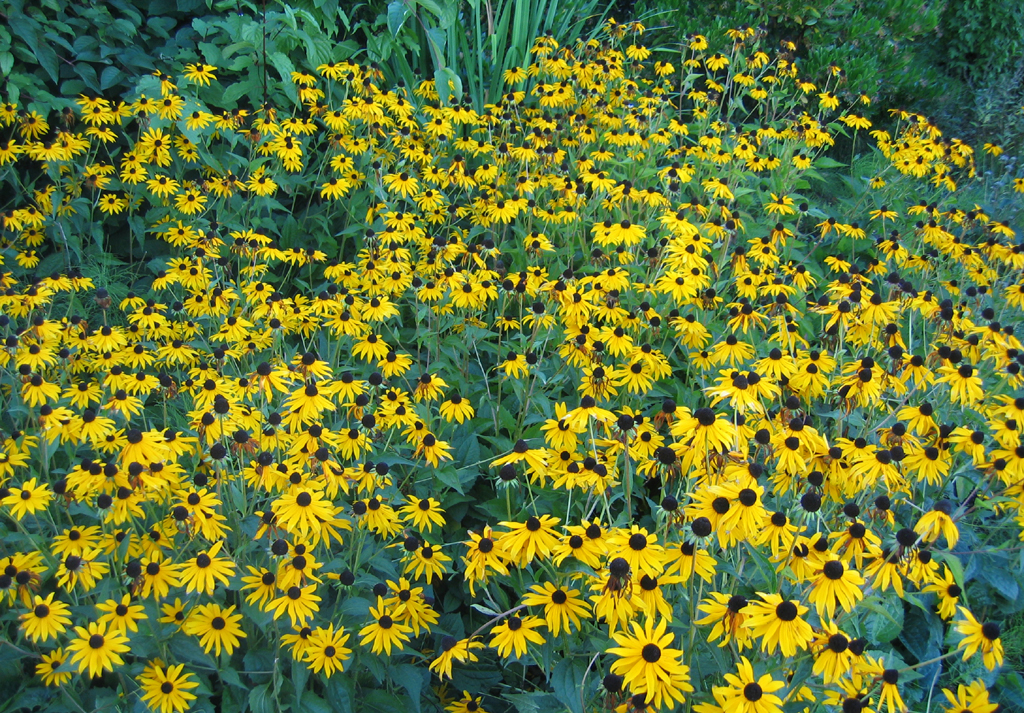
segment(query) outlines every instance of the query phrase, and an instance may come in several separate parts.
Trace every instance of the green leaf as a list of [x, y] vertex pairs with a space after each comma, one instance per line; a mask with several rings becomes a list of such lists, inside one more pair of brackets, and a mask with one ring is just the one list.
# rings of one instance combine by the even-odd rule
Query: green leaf
[[547, 693], [534, 692], [532, 693], [505, 693], [503, 697], [514, 705], [516, 709], [519, 713], [546, 713], [549, 711], [555, 711], [560, 708], [558, 699]]
[[584, 673], [587, 668], [580, 658], [561, 659], [555, 666], [550, 677], [550, 682], [559, 701], [573, 713], [583, 713], [583, 702], [586, 692], [582, 690]]
[[870, 620], [868, 627], [870, 639], [875, 642], [886, 643], [895, 639], [903, 628], [904, 618], [904, 612], [901, 600], [894, 592], [888, 592], [884, 597], [874, 596], [865, 598], [862, 603], [864, 607], [878, 615]]
[[99, 85], [101, 90], [106, 90], [116, 85], [124, 79], [126, 75], [119, 69], [116, 67], [110, 66], [105, 68], [99, 78]]
[[335, 675], [330, 678], [326, 687], [326, 695], [335, 713], [351, 713], [353, 706], [352, 702], [354, 697], [353, 683], [348, 676]]
[[310, 671], [308, 667], [300, 662], [292, 659], [291, 682], [295, 691], [295, 708], [306, 708], [310, 707], [309, 699], [316, 697], [312, 694], [308, 693], [304, 695], [305, 688], [309, 677]]
[[272, 696], [269, 684], [265, 684], [250, 690], [248, 697], [249, 706], [252, 713], [276, 713]]
[[229, 685], [248, 690], [249, 687], [242, 682], [237, 670], [232, 667], [228, 667], [219, 673], [222, 680]]
[[471, 432], [461, 438], [457, 437], [453, 439], [456, 461], [461, 469], [474, 466], [474, 464], [478, 464], [481, 459], [481, 452], [479, 442], [475, 433]]
[[9, 52], [0, 52], [0, 75], [9, 75], [14, 63], [14, 56]]
[[442, 483], [455, 490], [460, 494], [465, 494], [458, 472], [453, 466], [449, 465], [435, 470], [435, 475]]
[[285, 92], [292, 101], [297, 101], [298, 96], [296, 87], [292, 80], [291, 75], [295, 70], [294, 65], [288, 57], [281, 52], [274, 52], [269, 55], [270, 62], [274, 67], [282, 78], [282, 82]]
[[450, 0], [442, 0], [442, 3], [435, 0], [418, 0], [418, 4], [433, 14], [439, 20], [439, 26], [443, 29], [450, 27], [456, 22], [458, 9], [457, 3]]
[[403, 664], [390, 668], [391, 680], [396, 681], [405, 688], [409, 695], [411, 704], [411, 709], [417, 713], [420, 711], [420, 699], [424, 681], [423, 680], [424, 668], [415, 666], [410, 664]]
[[297, 698], [294, 708], [297, 710], [308, 711], [311, 713], [334, 713], [335, 709], [322, 698], [312, 693], [307, 693], [301, 698], [301, 707]]
[[943, 640], [943, 623], [934, 612], [913, 609], [906, 615], [903, 629], [899, 636], [899, 640], [919, 662], [938, 656]]
[[834, 159], [824, 156], [816, 158], [813, 163], [815, 167], [824, 169], [846, 167], [846, 165]]
[[1020, 589], [1019, 583], [1012, 573], [1012, 568], [1006, 555], [1001, 553], [997, 555], [984, 555], [980, 557], [982, 563], [977, 572], [978, 578], [986, 582], [1002, 597], [1011, 601], [1016, 600]]
[[412, 13], [408, 4], [403, 0], [394, 0], [388, 4], [387, 17], [387, 22], [389, 30], [393, 38], [397, 37], [403, 26]]

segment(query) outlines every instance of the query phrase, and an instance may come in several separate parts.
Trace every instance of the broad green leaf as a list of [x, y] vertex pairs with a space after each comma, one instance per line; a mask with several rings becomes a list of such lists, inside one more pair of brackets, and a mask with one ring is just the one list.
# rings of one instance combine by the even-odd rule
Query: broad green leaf
[[411, 705], [411, 710], [417, 713], [421, 710], [420, 703], [421, 694], [424, 683], [424, 674], [427, 670], [423, 667], [419, 667], [409, 664], [404, 664], [395, 666], [390, 669], [391, 675], [391, 680], [398, 682], [408, 693]]
[[406, 21], [412, 14], [409, 3], [404, 0], [394, 0], [388, 4], [387, 13], [387, 20], [388, 28], [393, 38], [397, 37]]
[[582, 689], [584, 673], [586, 669], [586, 664], [582, 658], [577, 657], [560, 660], [553, 669], [550, 680], [555, 695], [564, 706], [574, 713], [583, 713], [583, 708], [586, 691]]
[[815, 159], [813, 163], [815, 167], [823, 169], [846, 167], [848, 165], [826, 156], [822, 156]]
[[870, 640], [874, 642], [886, 643], [895, 639], [903, 628], [904, 618], [904, 609], [901, 601], [895, 592], [888, 592], [881, 596], [873, 596], [865, 598], [862, 602], [862, 606], [878, 615], [869, 619], [868, 627]]
[[442, 483], [455, 490], [460, 494], [465, 494], [458, 472], [453, 466], [449, 465], [436, 469], [433, 473]]
[[268, 684], [264, 684], [250, 690], [248, 697], [249, 706], [252, 713], [276, 713], [272, 693]]
[[294, 65], [287, 55], [281, 52], [274, 52], [269, 55], [270, 64], [276, 69], [282, 80], [282, 85], [287, 96], [293, 101], [297, 101], [298, 97], [296, 87], [292, 80], [291, 75], [295, 70]]
[[301, 697], [301, 705], [298, 699], [296, 701], [295, 709], [312, 713], [335, 713], [336, 709], [317, 694], [307, 693]]

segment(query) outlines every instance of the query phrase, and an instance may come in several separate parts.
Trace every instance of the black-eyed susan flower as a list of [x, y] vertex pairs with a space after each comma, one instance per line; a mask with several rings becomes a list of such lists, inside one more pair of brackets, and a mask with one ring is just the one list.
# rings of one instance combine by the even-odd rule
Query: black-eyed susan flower
[[491, 629], [492, 636], [489, 646], [498, 650], [499, 657], [508, 658], [514, 655], [517, 658], [522, 658], [526, 653], [530, 643], [541, 645], [545, 642], [543, 637], [536, 629], [545, 624], [544, 620], [535, 616], [519, 617], [512, 615]]
[[[900, 694], [898, 686], [900, 677], [900, 672], [895, 669], [884, 669], [881, 675], [881, 689], [879, 695], [879, 708], [885, 706], [889, 713], [902, 713], [908, 709]], [[883, 664], [882, 660], [878, 660], [880, 664]]]
[[183, 626], [183, 632], [199, 638], [199, 643], [208, 654], [212, 649], [218, 657], [223, 649], [229, 656], [239, 645], [241, 639], [248, 637], [241, 627], [242, 613], [235, 613], [235, 606], [223, 607], [215, 603], [198, 605], [189, 614]]
[[978, 713], [994, 713], [1000, 705], [990, 700], [988, 690], [982, 680], [974, 680], [969, 685], [959, 684], [955, 694], [952, 690], [943, 688], [942, 692], [949, 704], [944, 710], [948, 713], [966, 713], [966, 711], [974, 711]]
[[388, 580], [387, 587], [394, 595], [385, 600], [385, 604], [392, 613], [395, 620], [411, 627], [413, 636], [417, 636], [423, 631], [429, 632], [434, 625], [438, 623], [439, 615], [430, 605], [424, 596], [422, 587], [415, 587], [403, 577], [396, 582]]
[[409, 640], [409, 635], [412, 631], [410, 627], [395, 620], [390, 611], [385, 605], [382, 597], [378, 596], [376, 606], [370, 608], [370, 616], [374, 619], [371, 623], [363, 627], [358, 634], [362, 637], [360, 642], [361, 646], [370, 646], [373, 653], [378, 654], [383, 653], [390, 656], [393, 650], [401, 651]]
[[1000, 637], [1001, 629], [998, 623], [992, 622], [979, 623], [970, 611], [960, 605], [959, 610], [964, 619], [955, 625], [956, 631], [965, 637], [958, 643], [958, 648], [963, 650], [963, 659], [967, 660], [980, 651], [984, 665], [990, 671], [1002, 665], [1004, 656], [1003, 645]]
[[311, 671], [322, 674], [329, 679], [334, 672], [344, 671], [344, 664], [351, 658], [352, 650], [344, 646], [350, 637], [341, 626], [335, 629], [333, 622], [326, 628], [318, 627], [310, 633], [303, 651], [304, 659]]
[[785, 656], [795, 656], [798, 649], [806, 649], [813, 638], [813, 632], [809, 624], [800, 617], [809, 610], [798, 601], [784, 600], [780, 595], [757, 592], [762, 601], [755, 601], [748, 604], [744, 611], [746, 618], [744, 625], [750, 628], [753, 636], [761, 638], [761, 650], [772, 653], [779, 648]]
[[638, 576], [645, 574], [651, 577], [657, 577], [661, 575], [664, 569], [666, 558], [664, 549], [658, 542], [657, 535], [650, 532], [633, 524], [629, 530], [620, 530], [615, 532], [606, 539], [609, 560], [620, 557], [626, 561], [628, 568]]
[[947, 383], [950, 387], [950, 395], [953, 403], [962, 403], [969, 406], [982, 400], [984, 396], [982, 379], [976, 373], [976, 369], [970, 364], [963, 363], [958, 366], [942, 366], [937, 370], [941, 375], [935, 383]]
[[830, 619], [834, 617], [837, 602], [848, 614], [863, 597], [864, 578], [857, 572], [851, 569], [838, 559], [828, 559], [822, 565], [821, 570], [813, 581], [809, 601], [814, 604], [820, 617], [826, 613]]
[[85, 551], [80, 555], [68, 555], [61, 563], [57, 570], [58, 584], [68, 591], [78, 588], [86, 592], [91, 591], [108, 571], [110, 567], [107, 562], [100, 560], [102, 553], [100, 549], [94, 548]]
[[735, 426], [720, 414], [716, 414], [711, 408], [703, 407], [694, 411], [692, 415], [687, 415], [675, 421], [671, 427], [672, 434], [685, 443], [692, 446], [700, 456], [712, 452], [728, 452], [731, 448], [735, 441]]
[[243, 585], [240, 591], [247, 592], [246, 601], [250, 606], [254, 605], [265, 608], [268, 603], [277, 596], [277, 574], [265, 568], [258, 569], [248, 565], [249, 575], [241, 578]]
[[507, 575], [509, 573], [508, 564], [512, 558], [510, 554], [506, 552], [499, 537], [496, 537], [491, 527], [487, 525], [481, 533], [469, 532], [470, 540], [464, 543], [467, 547], [467, 554], [462, 558], [465, 569], [465, 576], [470, 586], [471, 593], [475, 592], [475, 586], [477, 582], [486, 582], [490, 572]]
[[[406, 542], [407, 553], [403, 559], [405, 563], [404, 573], [412, 576], [414, 580], [425, 579], [428, 584], [444, 575], [447, 563], [453, 561], [441, 549], [426, 542], [421, 543], [414, 537], [409, 537]], [[416, 545], [411, 551], [407, 548], [411, 545]]]
[[47, 483], [38, 483], [35, 477], [24, 482], [20, 488], [16, 487], [9, 488], [9, 495], [0, 500], [0, 504], [9, 509], [9, 514], [16, 520], [20, 520], [26, 515], [31, 515], [46, 508], [54, 496]]
[[864, 572], [866, 579], [871, 577], [874, 586], [882, 591], [892, 588], [901, 596], [904, 591], [903, 575], [901, 571], [901, 559], [899, 551], [886, 547], [873, 555]]
[[45, 642], [65, 632], [71, 623], [69, 606], [64, 603], [54, 599], [55, 593], [50, 593], [44, 598], [35, 594], [30, 612], [19, 615], [20, 628], [28, 639], [34, 643]]
[[474, 662], [480, 660], [473, 650], [484, 648], [484, 643], [468, 639], [458, 639], [446, 634], [441, 641], [441, 649], [437, 657], [430, 663], [428, 668], [436, 673], [441, 680], [452, 678], [452, 665], [457, 661], [461, 663]]
[[463, 691], [462, 697], [447, 705], [444, 709], [449, 713], [489, 713], [482, 707], [482, 696], [473, 696], [467, 691]]
[[823, 680], [828, 686], [836, 683], [849, 672], [854, 660], [849, 636], [842, 632], [834, 622], [823, 624], [821, 633], [813, 644], [815, 652], [814, 674], [822, 676]]
[[272, 612], [275, 620], [287, 613], [293, 626], [306, 624], [320, 608], [318, 603], [322, 598], [316, 594], [317, 585], [313, 583], [306, 586], [293, 585], [289, 587], [279, 596], [267, 604], [267, 610]]
[[955, 615], [962, 591], [961, 587], [957, 583], [952, 572], [948, 567], [944, 567], [942, 575], [935, 581], [922, 588], [922, 591], [936, 594], [939, 600], [938, 611], [941, 618], [945, 620], [951, 620]]
[[106, 625], [111, 633], [125, 634], [138, 631], [138, 622], [146, 619], [144, 607], [136, 604], [132, 604], [130, 595], [126, 594], [121, 599], [112, 599], [96, 604], [96, 608], [102, 615], [97, 619], [98, 623]]
[[128, 638], [122, 634], [108, 631], [104, 624], [93, 622], [86, 627], [75, 627], [76, 638], [70, 641], [67, 647], [72, 665], [77, 665], [78, 672], [87, 672], [90, 677], [95, 677], [106, 671], [111, 671], [116, 666], [122, 665], [124, 661], [120, 654], [129, 653]]
[[711, 592], [709, 598], [702, 600], [696, 609], [706, 615], [693, 621], [696, 626], [712, 626], [706, 641], [718, 641], [718, 647], [724, 647], [734, 640], [739, 652], [752, 646], [750, 629], [744, 626], [745, 616], [743, 609], [747, 606], [748, 600], [741, 595], [730, 595], [718, 592]]
[[46, 686], [63, 686], [69, 684], [74, 673], [65, 667], [69, 659], [69, 653], [62, 648], [57, 648], [51, 652], [42, 654], [41, 661], [35, 665], [35, 674], [40, 677]]
[[643, 626], [636, 622], [631, 622], [631, 633], [621, 632], [612, 636], [617, 646], [608, 649], [608, 653], [619, 657], [610, 665], [611, 672], [622, 676], [625, 684], [638, 694], [644, 694], [646, 702], [660, 709], [664, 704], [672, 705], [685, 702], [685, 693], [693, 691], [689, 681], [689, 668], [682, 663], [683, 651], [670, 647], [674, 640], [673, 634], [667, 632], [667, 619], [661, 619], [657, 624], [654, 617], [649, 617]]
[[277, 516], [278, 525], [290, 531], [295, 532], [304, 537], [310, 532], [319, 532], [323, 522], [332, 520], [338, 509], [329, 502], [321, 491], [310, 488], [297, 487], [273, 502], [272, 509]]
[[166, 665], [159, 658], [149, 662], [137, 679], [142, 692], [141, 698], [153, 710], [158, 710], [162, 713], [182, 713], [187, 710], [196, 697], [191, 691], [200, 685], [192, 673], [184, 672], [184, 664]]
[[558, 523], [560, 519], [547, 515], [541, 515], [540, 517], [530, 516], [524, 523], [510, 522], [500, 522], [502, 526], [508, 528], [508, 532], [501, 534], [497, 543], [512, 561], [523, 564], [531, 562], [536, 558], [543, 560], [549, 557], [558, 544], [558, 538], [553, 529]]
[[775, 693], [786, 686], [783, 681], [776, 681], [769, 673], [758, 677], [754, 672], [753, 666], [746, 657], [741, 657], [737, 664], [737, 674], [727, 673], [724, 677], [728, 687], [717, 687], [713, 689], [716, 700], [720, 702], [722, 713], [781, 713], [783, 700]]
[[531, 606], [543, 606], [546, 625], [554, 636], [558, 636], [562, 630], [570, 631], [573, 624], [578, 630], [580, 626], [581, 617], [589, 617], [591, 612], [589, 607], [580, 595], [579, 590], [559, 587], [550, 582], [531, 586], [529, 592], [522, 598], [522, 603]]
[[233, 560], [219, 555], [225, 541], [221, 540], [208, 549], [191, 558], [184, 563], [179, 575], [180, 581], [186, 592], [191, 592], [195, 591], [207, 595], [211, 594], [218, 581], [227, 586], [234, 573], [235, 565]]
[[949, 500], [941, 499], [935, 503], [931, 510], [920, 517], [914, 527], [914, 531], [919, 534], [924, 542], [935, 542], [941, 537], [945, 537], [948, 548], [953, 548], [959, 540], [959, 531], [952, 517], [952, 504]]
[[408, 504], [399, 509], [399, 513], [404, 521], [412, 522], [415, 527], [422, 532], [430, 533], [435, 525], [441, 527], [445, 525], [444, 509], [440, 507], [440, 503], [435, 498], [418, 498], [412, 495], [406, 496]]

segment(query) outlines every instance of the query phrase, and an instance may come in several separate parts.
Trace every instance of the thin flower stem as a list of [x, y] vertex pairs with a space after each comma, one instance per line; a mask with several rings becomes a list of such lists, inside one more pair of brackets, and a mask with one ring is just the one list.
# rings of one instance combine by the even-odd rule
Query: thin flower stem
[[471, 634], [466, 640], [471, 641], [485, 629], [504, 618], [514, 613], [524, 609], [529, 605], [521, 604], [501, 613], [487, 621]]
[[900, 672], [908, 671], [923, 667], [946, 659], [959, 654], [960, 650], [956, 649], [939, 656], [907, 666], [897, 670]]

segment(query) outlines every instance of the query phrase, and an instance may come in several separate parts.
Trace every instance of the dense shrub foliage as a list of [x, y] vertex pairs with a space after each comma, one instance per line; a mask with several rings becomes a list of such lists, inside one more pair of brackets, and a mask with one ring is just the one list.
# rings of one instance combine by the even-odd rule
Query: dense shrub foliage
[[[720, 29], [746, 25], [762, 28], [772, 41], [789, 40], [795, 44], [803, 72], [812, 75], [832, 64], [842, 69], [851, 89], [873, 96], [882, 108], [896, 106], [924, 113], [945, 130], [978, 143], [993, 142], [1018, 152], [1024, 143], [1024, 42], [1024, 5], [996, 0], [958, 0], [954, 2], [920, 2], [913, 0], [668, 0], [641, 0], [636, 7], [653, 16], [659, 28], [654, 44], [674, 45], [680, 36], [699, 31], [714, 40]], [[868, 114], [873, 121], [885, 122], [883, 114]]]
[[[294, 97], [250, 111], [234, 106], [231, 76], [202, 61], [145, 79], [124, 102], [86, 94], [47, 106], [0, 105], [4, 259], [0, 359], [3, 597], [0, 683], [15, 709], [62, 710], [596, 710], [691, 709], [704, 713], [943, 710], [987, 713], [1012, 704], [1021, 677], [1003, 669], [1008, 618], [1019, 610], [1024, 491], [1022, 347], [1014, 329], [1024, 304], [1024, 251], [1008, 218], [957, 197], [983, 158], [918, 115], [896, 111], [894, 132], [874, 129], [837, 68], [819, 80], [800, 75], [788, 45], [764, 48], [754, 30], [729, 30], [727, 53], [695, 35], [671, 62], [651, 59], [639, 24], [607, 23], [601, 39], [563, 46], [544, 35], [529, 48], [533, 63], [504, 71], [501, 99], [479, 110], [458, 101], [457, 85], [388, 86], [375, 65], [333, 60], [295, 71], [269, 96]], [[156, 256], [130, 286], [103, 282], [78, 267], [111, 246]], [[825, 155], [838, 138], [869, 134], [876, 148], [854, 167]]]

